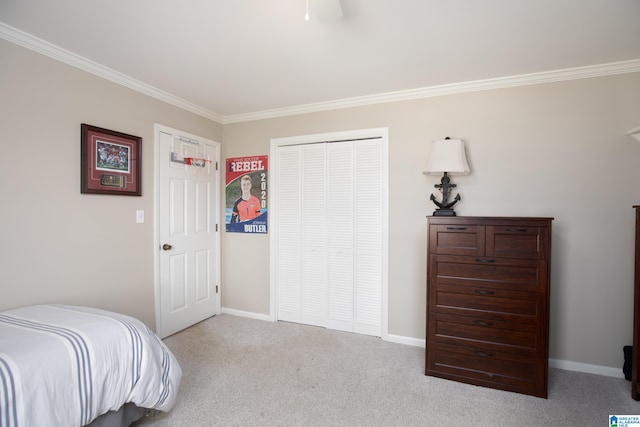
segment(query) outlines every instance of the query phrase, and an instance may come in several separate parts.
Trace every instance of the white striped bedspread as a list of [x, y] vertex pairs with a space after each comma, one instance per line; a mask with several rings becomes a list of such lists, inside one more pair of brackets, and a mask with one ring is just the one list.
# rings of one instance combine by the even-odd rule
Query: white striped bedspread
[[167, 411], [174, 405], [182, 371], [175, 357], [156, 335], [137, 319], [124, 315], [87, 307], [56, 305], [38, 305], [0, 312], [0, 427], [58, 426], [62, 427], [83, 426], [110, 410], [117, 410], [126, 403], [132, 402], [139, 407]]

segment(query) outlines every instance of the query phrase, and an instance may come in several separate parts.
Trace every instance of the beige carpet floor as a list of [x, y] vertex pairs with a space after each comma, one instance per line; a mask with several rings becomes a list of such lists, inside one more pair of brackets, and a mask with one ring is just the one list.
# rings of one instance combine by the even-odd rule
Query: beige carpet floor
[[220, 314], [164, 340], [182, 365], [183, 377], [176, 405], [171, 412], [142, 420], [138, 425], [142, 427], [161, 426], [179, 427], [220, 426], [609, 426], [609, 415], [640, 415], [640, 403], [630, 398], [630, 382], [617, 378], [553, 369], [549, 373], [549, 397], [544, 399], [424, 376], [424, 349], [384, 341], [378, 338], [283, 322], [268, 322]]

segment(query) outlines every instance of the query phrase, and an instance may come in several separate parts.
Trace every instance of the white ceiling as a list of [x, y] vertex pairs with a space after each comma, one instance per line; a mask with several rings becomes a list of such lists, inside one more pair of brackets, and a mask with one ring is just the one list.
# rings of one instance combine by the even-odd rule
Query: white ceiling
[[444, 85], [640, 59], [640, 0], [342, 0], [343, 18], [333, 22], [320, 22], [314, 18], [314, 3], [327, 0], [311, 0], [311, 20], [304, 22], [306, 0], [0, 0], [0, 23], [4, 23], [4, 39], [8, 29], [67, 50], [91, 64], [98, 64], [123, 76], [199, 108], [215, 117], [226, 119], [260, 112]]

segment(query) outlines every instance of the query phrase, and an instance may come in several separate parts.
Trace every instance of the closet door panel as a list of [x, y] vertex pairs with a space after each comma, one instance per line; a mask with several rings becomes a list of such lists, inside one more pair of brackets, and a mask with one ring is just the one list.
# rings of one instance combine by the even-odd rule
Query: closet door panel
[[300, 323], [302, 310], [301, 305], [301, 288], [302, 276], [300, 267], [302, 263], [302, 224], [301, 217], [302, 213], [301, 194], [301, 151], [299, 146], [281, 147], [278, 151], [278, 158], [277, 181], [278, 185], [277, 198], [278, 213], [277, 220], [277, 261], [276, 265], [277, 289], [277, 302], [278, 319]]
[[328, 310], [328, 328], [352, 332], [354, 315], [354, 272], [353, 263], [354, 219], [353, 144], [348, 142], [327, 143], [327, 223], [329, 255]]
[[327, 259], [326, 172], [326, 144], [312, 144], [301, 147], [302, 160], [301, 179], [303, 261], [301, 265], [302, 269], [302, 319], [303, 323], [319, 326], [326, 326], [327, 314]]
[[354, 214], [355, 272], [355, 308], [354, 331], [359, 333], [380, 336], [382, 323], [382, 231], [383, 227], [382, 172], [382, 145], [380, 140], [354, 141], [354, 195], [355, 207]]

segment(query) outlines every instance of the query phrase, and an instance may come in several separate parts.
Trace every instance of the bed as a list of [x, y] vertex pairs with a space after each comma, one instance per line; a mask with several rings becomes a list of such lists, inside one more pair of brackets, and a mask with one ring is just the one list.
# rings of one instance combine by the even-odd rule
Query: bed
[[0, 427], [61, 426], [97, 426], [128, 425], [135, 419], [151, 411], [169, 411], [174, 404], [182, 373], [176, 358], [156, 335], [140, 321], [129, 316], [93, 308], [63, 305], [38, 305], [0, 312]]

